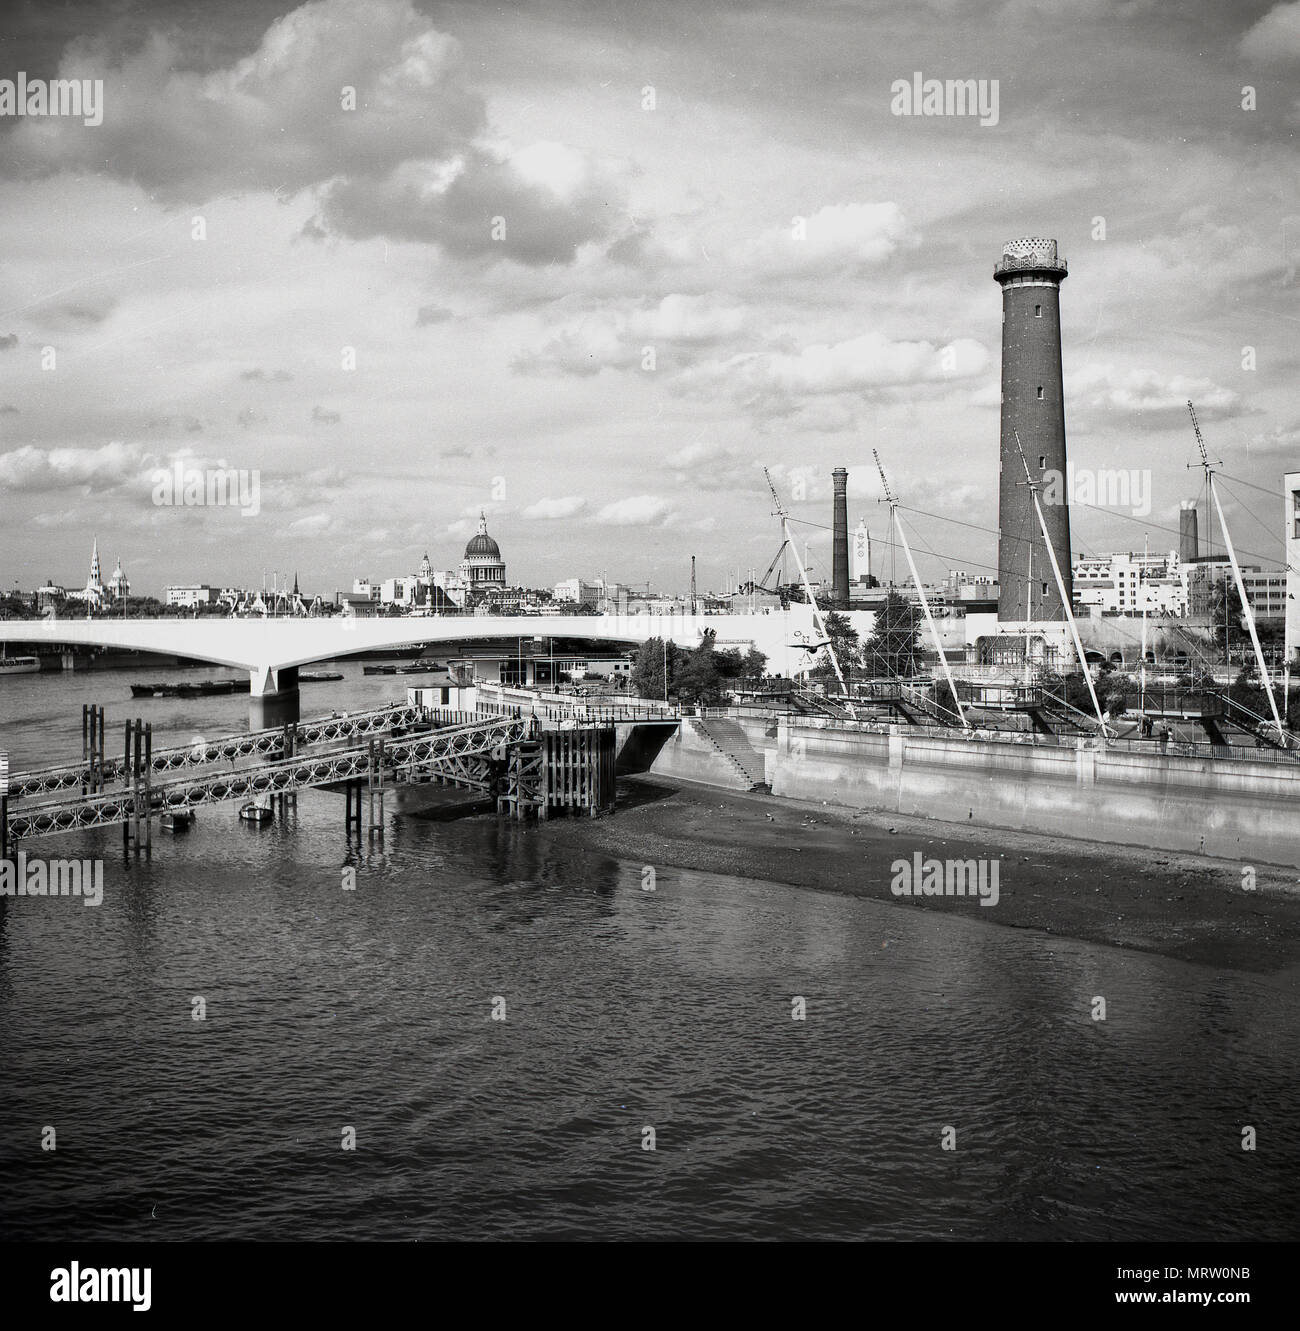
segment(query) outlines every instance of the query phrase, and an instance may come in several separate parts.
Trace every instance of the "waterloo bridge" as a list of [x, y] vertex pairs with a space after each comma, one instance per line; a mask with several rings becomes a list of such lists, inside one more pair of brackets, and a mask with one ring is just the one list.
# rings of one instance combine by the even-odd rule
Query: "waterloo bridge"
[[688, 650], [698, 646], [707, 630], [715, 633], [718, 649], [753, 647], [767, 656], [769, 672], [790, 676], [806, 672], [821, 641], [809, 605], [793, 604], [784, 610], [746, 615], [628, 615], [514, 616], [466, 615], [358, 618], [341, 616], [322, 618], [49, 618], [37, 621], [0, 620], [0, 643], [48, 643], [52, 646], [112, 648], [174, 655], [248, 671], [254, 703], [282, 700], [291, 716], [296, 710], [299, 667], [320, 661], [386, 650], [469, 642], [565, 639], [606, 643], [618, 647], [634, 647], [660, 637]]

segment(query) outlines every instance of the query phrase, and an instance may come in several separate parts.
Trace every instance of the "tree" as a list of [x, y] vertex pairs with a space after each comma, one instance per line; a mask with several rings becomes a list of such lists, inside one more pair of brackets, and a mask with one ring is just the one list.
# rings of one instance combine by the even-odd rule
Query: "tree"
[[918, 673], [921, 658], [919, 645], [920, 609], [891, 589], [877, 614], [872, 633], [862, 650], [863, 665], [871, 676], [906, 677]]
[[[823, 616], [830, 645], [840, 666], [846, 685], [851, 684], [854, 667], [860, 663], [860, 646], [858, 634], [846, 617], [831, 611]], [[830, 651], [824, 646], [819, 652], [810, 674], [812, 678], [826, 683], [837, 682]]]
[[742, 676], [749, 679], [760, 679], [765, 675], [768, 657], [755, 648], [751, 647], [745, 655]]
[[630, 682], [632, 688], [640, 698], [665, 699], [664, 661], [666, 653], [668, 672], [668, 692], [673, 689], [678, 675], [683, 654], [675, 644], [669, 642], [666, 647], [663, 638], [652, 638], [640, 647], [634, 659]]
[[709, 645], [703, 644], [686, 657], [677, 680], [677, 694], [683, 702], [707, 705], [720, 701], [722, 689], [714, 653]]
[[724, 679], [735, 679], [741, 677], [745, 672], [745, 658], [738, 649], [726, 649], [721, 651], [714, 650], [713, 656], [715, 667], [718, 675]]
[[1229, 647], [1240, 645], [1249, 635], [1243, 625], [1244, 608], [1234, 577], [1226, 573], [1210, 585], [1209, 612], [1210, 623], [1219, 643], [1226, 642]]

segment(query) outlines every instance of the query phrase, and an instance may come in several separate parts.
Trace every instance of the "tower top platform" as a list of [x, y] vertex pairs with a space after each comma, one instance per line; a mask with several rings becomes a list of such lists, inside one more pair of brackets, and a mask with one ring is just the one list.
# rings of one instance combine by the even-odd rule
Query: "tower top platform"
[[995, 279], [1001, 281], [1004, 277], [1031, 272], [1050, 274], [1062, 279], [1068, 274], [1068, 267], [1065, 260], [1058, 255], [1056, 239], [1037, 237], [1023, 237], [1005, 242], [1002, 248], [1001, 260], [994, 270]]

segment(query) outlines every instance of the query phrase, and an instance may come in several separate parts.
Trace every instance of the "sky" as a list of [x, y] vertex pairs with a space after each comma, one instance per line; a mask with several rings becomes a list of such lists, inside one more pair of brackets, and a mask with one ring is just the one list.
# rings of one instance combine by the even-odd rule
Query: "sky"
[[[137, 594], [192, 581], [250, 586], [285, 571], [311, 593], [413, 572], [427, 550], [435, 568], [454, 568], [483, 510], [515, 584], [538, 587], [577, 575], [682, 591], [696, 554], [701, 588], [765, 570], [782, 539], [762, 470], [767, 465], [818, 573], [828, 573], [832, 467], [850, 469], [849, 520], [884, 540], [890, 523], [872, 453], [880, 451], [926, 579], [996, 569], [1000, 294], [992, 275], [1006, 239], [1050, 235], [1070, 265], [1061, 296], [1068, 440], [1076, 467], [1150, 472], [1151, 513], [1073, 508], [1075, 554], [1175, 546], [1180, 501], [1203, 493], [1186, 401], [1195, 400], [1237, 544], [1253, 563], [1281, 559], [1281, 473], [1300, 469], [1300, 282], [1300, 3], [1133, 0], [669, 0], [446, 4], [405, 0], [35, 3], [0, 16], [0, 79], [102, 79], [102, 118], [0, 115], [0, 578], [5, 586], [84, 585], [93, 538], [108, 573], [119, 558]], [[996, 124], [972, 115], [899, 115], [894, 83], [914, 76], [997, 82]], [[257, 478], [258, 509], [160, 502], [159, 473], [181, 461], [183, 472], [223, 470]]]

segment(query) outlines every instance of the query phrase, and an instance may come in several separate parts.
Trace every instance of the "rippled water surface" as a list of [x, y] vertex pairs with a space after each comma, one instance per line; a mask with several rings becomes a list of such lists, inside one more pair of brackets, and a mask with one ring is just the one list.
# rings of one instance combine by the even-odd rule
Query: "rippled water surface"
[[[555, 847], [544, 828], [515, 828], [487, 817], [444, 823], [390, 810], [384, 847], [358, 851], [343, 840], [341, 796], [302, 795], [295, 822], [256, 831], [223, 806], [204, 809], [189, 836], [156, 840], [152, 860], [124, 861], [117, 829], [40, 843], [47, 854], [105, 857], [105, 901], [97, 910], [67, 899], [0, 901], [0, 1236], [54, 1238], [849, 1237], [862, 1238], [1297, 1238], [1298, 975], [1244, 976], [939, 914], [770, 884], [660, 867], [653, 892], [642, 891], [641, 866]], [[18, 767], [74, 754], [83, 698], [105, 701], [112, 724], [139, 712], [180, 741], [244, 724], [248, 699], [129, 704], [123, 677], [0, 680], [3, 738]], [[305, 714], [401, 694], [400, 683], [361, 679], [354, 665], [345, 684], [303, 690]], [[1092, 996], [1106, 996], [1107, 1021], [1092, 1021]], [[39, 1149], [46, 1124], [57, 1129], [57, 1151]], [[1256, 1128], [1258, 1150], [1240, 1149], [1245, 1124]], [[944, 1127], [956, 1129], [956, 1151], [939, 1149]], [[792, 997], [805, 998], [806, 1020], [792, 1021]], [[341, 1150], [343, 1128], [355, 1128], [356, 1151]]]

